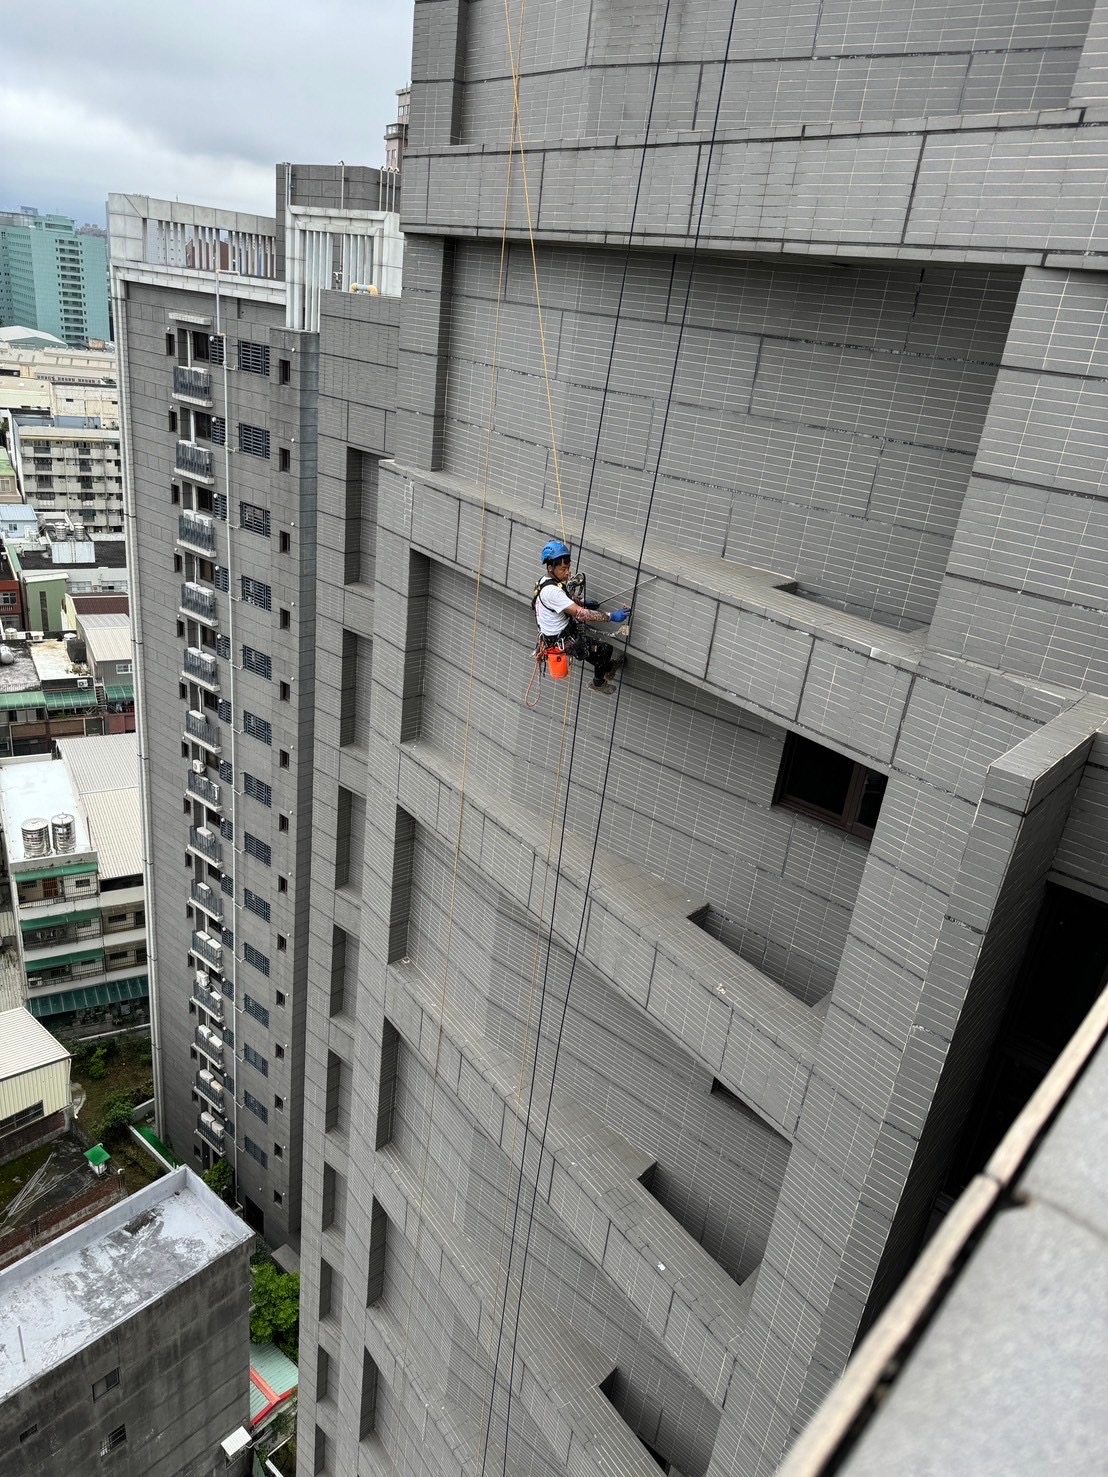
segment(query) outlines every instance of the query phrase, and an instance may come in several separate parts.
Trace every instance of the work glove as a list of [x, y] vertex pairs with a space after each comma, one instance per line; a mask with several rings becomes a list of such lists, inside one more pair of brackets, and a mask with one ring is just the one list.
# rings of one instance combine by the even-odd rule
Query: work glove
[[629, 609], [624, 608], [612, 612], [610, 619], [612, 623], [620, 624], [628, 620], [631, 613]]
[[596, 600], [586, 600], [583, 603], [585, 609], [592, 611], [597, 610], [601, 608], [600, 602]]

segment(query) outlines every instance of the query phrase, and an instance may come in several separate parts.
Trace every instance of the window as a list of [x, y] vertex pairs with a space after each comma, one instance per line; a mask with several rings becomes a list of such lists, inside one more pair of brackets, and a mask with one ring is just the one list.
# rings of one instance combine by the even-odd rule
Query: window
[[271, 673], [272, 663], [269, 655], [251, 647], [244, 645], [242, 649], [242, 665], [245, 670], [260, 676], [267, 680], [271, 680]]
[[34, 1423], [19, 1434], [19, 1443], [23, 1444], [38, 1432], [38, 1424]]
[[222, 366], [224, 362], [225, 335], [219, 334], [212, 334], [209, 339], [209, 360], [212, 365]]
[[240, 339], [237, 344], [238, 358], [238, 369], [243, 372], [266, 376], [270, 374], [270, 350], [268, 346]]
[[[243, 947], [243, 955], [244, 961], [250, 964], [267, 978], [270, 973], [270, 959], [247, 942]], [[268, 1025], [268, 1012], [258, 1005], [254, 1013], [263, 1012], [265, 1017], [265, 1024]]]
[[279, 685], [279, 700], [283, 702], [289, 702], [291, 698], [291, 685], [285, 681], [281, 681]]
[[287, 531], [281, 531], [279, 534], [279, 552], [283, 554], [289, 553], [291, 549], [291, 534]]
[[279, 384], [286, 385], [291, 382], [291, 361], [282, 357], [279, 361]]
[[774, 802], [792, 808], [866, 839], [872, 837], [887, 784], [887, 777], [810, 740], [791, 734], [786, 742]]
[[244, 849], [247, 854], [252, 856], [267, 866], [271, 865], [271, 846], [249, 833], [244, 833]]
[[283, 876], [278, 876], [278, 893], [287, 893], [288, 887], [288, 882], [287, 878]]
[[103, 1377], [92, 1384], [92, 1399], [96, 1401], [112, 1389], [119, 1386], [119, 1370], [117, 1366]]
[[[279, 990], [275, 992], [275, 1002], [278, 1007], [284, 1007], [286, 1003], [286, 998], [285, 993]], [[279, 935], [279, 948], [284, 946]]]
[[270, 1018], [268, 1009], [245, 993], [243, 1000], [243, 1009], [268, 1029]]
[[193, 439], [211, 440], [212, 417], [209, 413], [200, 411], [193, 411]]
[[279, 612], [279, 625], [280, 629], [287, 630], [291, 628], [291, 612], [287, 609], [282, 608]]
[[103, 1458], [127, 1442], [126, 1425], [122, 1425], [114, 1430], [101, 1442], [100, 1453]]
[[284, 814], [279, 815], [278, 823], [279, 831], [285, 833], [289, 831], [290, 827], [289, 817]]
[[268, 1076], [268, 1060], [245, 1043], [242, 1048], [243, 1060], [252, 1066], [263, 1076]]
[[274, 1054], [276, 1059], [283, 1059], [285, 1055], [285, 1047], [280, 1044], [275, 1044], [274, 1049]]
[[272, 743], [272, 728], [270, 722], [244, 709], [243, 716], [243, 732], [248, 735], [268, 745]]
[[222, 592], [229, 592], [229, 572], [225, 566], [216, 566], [213, 576], [213, 583], [216, 589]]
[[244, 1148], [246, 1152], [258, 1162], [261, 1167], [265, 1168], [268, 1163], [268, 1157], [265, 1151], [253, 1142], [248, 1136], [244, 1136]]
[[227, 521], [228, 513], [228, 501], [226, 493], [214, 493], [212, 496], [212, 510], [216, 518], [222, 521]]
[[178, 428], [178, 416], [176, 410], [169, 410], [168, 415], [168, 429], [172, 432], [177, 432]]
[[178, 506], [180, 503], [180, 489], [179, 485], [175, 483], [171, 483], [171, 503]]
[[279, 1206], [283, 1204], [283, 1193], [277, 1190], [273, 1190], [273, 1200], [275, 1204]]
[[165, 336], [165, 351], [167, 356], [174, 356], [176, 353], [176, 345], [175, 334], [172, 332], [167, 332]]
[[270, 516], [270, 510], [248, 502], [240, 502], [240, 526], [245, 530], [267, 538], [271, 535]]
[[289, 448], [281, 447], [278, 454], [279, 471], [283, 473], [291, 472], [291, 452]]
[[288, 769], [290, 766], [290, 756], [287, 750], [279, 750], [279, 767], [283, 769]]
[[192, 358], [194, 363], [210, 363], [210, 353], [211, 337], [208, 332], [194, 329], [191, 333], [192, 347]]
[[[287, 951], [287, 937], [278, 933], [276, 937], [276, 945], [278, 952]], [[284, 999], [279, 999], [277, 1004], [282, 1004]]]
[[270, 435], [268, 430], [255, 426], [239, 422], [238, 429], [238, 447], [240, 452], [268, 459], [270, 455]]
[[243, 774], [243, 790], [245, 795], [268, 807], [272, 806], [272, 790], [270, 785], [248, 773]]
[[211, 434], [210, 438], [213, 445], [226, 446], [226, 421], [224, 417], [218, 416], [212, 416], [211, 421]]
[[4, 1134], [26, 1126], [44, 1116], [44, 1103], [40, 1101], [34, 1105], [21, 1109], [5, 1118], [0, 1120], [0, 1134]]
[[233, 711], [230, 702], [225, 699], [218, 699], [216, 707], [218, 719], [223, 722], [231, 722], [233, 717]]
[[246, 576], [241, 576], [241, 589], [243, 602], [268, 611], [271, 610], [271, 587], [265, 583]]
[[244, 892], [244, 907], [269, 923], [271, 916], [271, 907], [268, 901], [246, 888]]
[[274, 1107], [276, 1111], [284, 1111], [284, 1098], [275, 1095], [274, 1102]]
[[268, 1108], [248, 1091], [244, 1090], [243, 1097], [243, 1104], [245, 1108], [257, 1117], [264, 1123], [268, 1121]]

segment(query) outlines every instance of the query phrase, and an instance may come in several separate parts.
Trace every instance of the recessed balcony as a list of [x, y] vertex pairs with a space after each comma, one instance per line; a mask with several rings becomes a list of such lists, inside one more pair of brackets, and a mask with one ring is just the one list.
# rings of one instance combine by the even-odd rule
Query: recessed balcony
[[190, 480], [211, 484], [214, 480], [214, 453], [191, 442], [179, 440], [176, 444], [175, 469]]
[[182, 584], [179, 607], [180, 611], [190, 617], [208, 625], [215, 626], [219, 624], [219, 614], [215, 591], [209, 587], [198, 582], [187, 582]]
[[220, 680], [216, 657], [193, 647], [187, 647], [183, 655], [182, 671], [189, 678], [213, 690], [219, 690]]
[[188, 845], [190, 849], [200, 854], [212, 862], [218, 864], [222, 863], [222, 848], [220, 840], [215, 833], [206, 827], [194, 827], [189, 828], [189, 838]]
[[207, 406], [211, 406], [211, 376], [210, 371], [198, 368], [176, 365], [173, 372], [173, 393], [175, 398]]
[[185, 728], [186, 735], [216, 754], [221, 753], [221, 730], [207, 719], [202, 712], [190, 709], [186, 715]]
[[179, 514], [177, 542], [205, 555], [215, 555], [216, 546], [214, 522], [212, 518], [204, 515], [186, 511]]

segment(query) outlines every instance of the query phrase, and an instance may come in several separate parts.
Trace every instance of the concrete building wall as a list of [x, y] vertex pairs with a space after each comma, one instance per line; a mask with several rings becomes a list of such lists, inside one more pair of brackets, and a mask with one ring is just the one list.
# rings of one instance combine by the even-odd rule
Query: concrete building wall
[[[1049, 882], [1104, 896], [1100, 747], [1108, 713], [1097, 677], [1100, 311], [1094, 283], [1105, 245], [1093, 197], [1108, 181], [1102, 120], [1068, 105], [1073, 84], [1095, 91], [1104, 46], [1090, 10], [950, 6], [918, 16], [742, 5], [685, 9], [662, 36], [663, 7], [529, 5], [520, 53], [526, 165], [508, 156], [512, 112], [503, 15], [492, 6], [419, 2], [404, 209], [405, 277], [399, 320], [326, 303], [321, 317], [319, 700], [305, 1127], [304, 1335], [324, 1353], [301, 1387], [301, 1420], [324, 1473], [382, 1461], [404, 1471], [572, 1471], [584, 1460], [646, 1475], [659, 1457], [696, 1477], [771, 1473], [918, 1249], [1015, 990]], [[534, 713], [523, 707], [535, 630], [527, 604], [545, 539], [564, 532], [606, 609], [639, 588], [618, 701], [543, 687]], [[787, 804], [785, 762], [802, 738], [886, 781], [873, 835], [855, 834]], [[363, 558], [363, 474], [381, 450], [372, 561]], [[397, 344], [397, 408], [390, 421], [377, 378]]]

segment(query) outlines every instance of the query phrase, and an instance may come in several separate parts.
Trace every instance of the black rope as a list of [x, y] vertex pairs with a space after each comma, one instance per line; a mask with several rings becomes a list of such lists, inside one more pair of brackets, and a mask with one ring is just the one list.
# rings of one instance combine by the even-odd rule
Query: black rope
[[[614, 753], [616, 728], [622, 685], [616, 695], [582, 907], [558, 1027], [526, 1229], [512, 1337], [512, 1354], [506, 1395], [504, 1469], [506, 1474], [512, 1399], [525, 1276], [538, 1195], [538, 1185], [547, 1136], [557, 1068], [563, 1041], [573, 980], [580, 953], [599, 844], [600, 827]], [[691, 250], [677, 342], [632, 588], [632, 603], [640, 585], [651, 516], [659, 482], [662, 455], [673, 402], [706, 207], [711, 170], [717, 139], [731, 43], [736, 22], [739, 0], [733, 0], [704, 172], [700, 206]], [[486, 1470], [491, 1424], [525, 1168], [539, 1058], [553, 940], [553, 920], [556, 911], [570, 795], [570, 786], [584, 684], [578, 690], [567, 776], [555, 880], [535, 1042], [535, 1062], [532, 1072], [518, 1177], [503, 1310], [498, 1335], [482, 1473]], [[633, 210], [604, 392], [606, 400], [614, 361], [617, 334], [632, 247], [630, 238], [637, 212], [645, 165], [649, 125], [652, 117], [671, 2], [667, 0]], [[586, 515], [596, 473], [603, 416], [602, 410], [585, 508]]]

